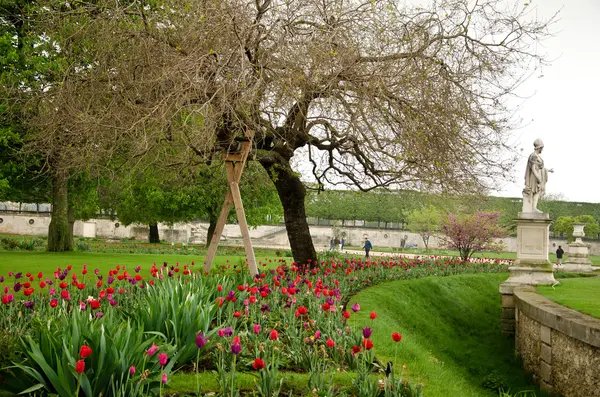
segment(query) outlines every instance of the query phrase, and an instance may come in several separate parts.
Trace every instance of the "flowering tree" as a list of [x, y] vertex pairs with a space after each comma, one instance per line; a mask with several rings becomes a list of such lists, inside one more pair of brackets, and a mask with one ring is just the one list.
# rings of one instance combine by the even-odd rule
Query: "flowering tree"
[[478, 212], [473, 214], [467, 214], [461, 215], [449, 214], [442, 220], [442, 230], [444, 234], [441, 238], [444, 245], [449, 248], [458, 250], [463, 261], [467, 261], [474, 252], [483, 250], [492, 251], [500, 251], [503, 247], [503, 242], [496, 240], [507, 236], [507, 232], [499, 223], [500, 213], [492, 213]]

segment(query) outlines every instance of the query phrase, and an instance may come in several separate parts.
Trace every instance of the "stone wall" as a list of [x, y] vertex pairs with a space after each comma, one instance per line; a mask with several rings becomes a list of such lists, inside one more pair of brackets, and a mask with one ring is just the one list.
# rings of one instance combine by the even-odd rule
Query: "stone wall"
[[536, 293], [534, 287], [528, 286], [514, 288], [516, 331], [516, 350], [522, 359], [524, 368], [533, 374], [534, 379], [544, 391], [566, 397], [600, 397], [600, 320], [593, 318], [557, 304]]
[[[399, 248], [401, 239], [407, 235], [407, 244], [415, 245], [419, 248], [424, 248], [424, 243], [418, 234], [403, 230], [396, 230], [342, 226], [341, 231], [345, 236], [345, 245], [362, 246], [365, 237], [369, 238], [375, 247]], [[118, 220], [102, 219], [91, 219], [87, 221], [76, 221], [74, 227], [75, 236], [122, 239], [129, 238], [145, 241], [148, 237], [148, 225], [137, 225], [123, 226]], [[24, 214], [4, 213], [0, 212], [0, 234], [13, 234], [46, 236], [50, 219], [49, 214]], [[159, 231], [161, 240], [172, 242], [183, 242], [188, 243], [195, 239], [192, 230], [201, 230], [202, 234], [197, 242], [205, 241], [205, 232], [208, 228], [208, 224], [200, 222], [182, 223], [171, 226], [164, 224], [159, 224]], [[254, 242], [263, 246], [271, 246], [285, 248], [289, 248], [289, 242], [284, 226], [280, 225], [258, 226], [250, 230], [250, 236]], [[316, 249], [328, 249], [333, 232], [331, 226], [310, 226], [310, 232]], [[223, 236], [224, 241], [230, 240], [232, 244], [235, 242], [241, 245], [241, 235], [238, 225], [225, 225]], [[568, 246], [566, 240], [550, 238], [549, 251], [553, 252], [557, 249], [558, 245], [562, 245], [568, 255]], [[510, 237], [502, 240], [506, 247], [506, 251], [516, 252], [517, 245], [515, 237]], [[600, 241], [588, 241], [591, 255], [600, 255]], [[431, 237], [429, 244], [429, 248], [439, 248], [439, 238]]]

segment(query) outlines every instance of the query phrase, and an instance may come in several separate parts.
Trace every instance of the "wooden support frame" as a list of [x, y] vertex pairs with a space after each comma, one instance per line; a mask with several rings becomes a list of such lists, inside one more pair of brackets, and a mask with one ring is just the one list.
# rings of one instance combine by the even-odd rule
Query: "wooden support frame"
[[225, 163], [229, 188], [224, 200], [220, 215], [213, 233], [204, 266], [205, 273], [209, 272], [216, 253], [217, 248], [232, 204], [235, 205], [236, 213], [242, 236], [249, 268], [252, 276], [256, 276], [258, 272], [256, 261], [249, 233], [239, 187], [239, 182], [252, 145], [252, 140], [250, 135], [250, 141], [241, 142], [241, 149], [239, 153], [227, 153], [222, 156]]

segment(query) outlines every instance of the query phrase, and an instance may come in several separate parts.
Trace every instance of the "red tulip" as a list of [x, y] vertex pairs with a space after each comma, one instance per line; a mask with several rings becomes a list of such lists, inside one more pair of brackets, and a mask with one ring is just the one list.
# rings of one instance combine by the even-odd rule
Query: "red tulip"
[[377, 318], [377, 315], [375, 311], [372, 311], [370, 314], [370, 319], [374, 320], [375, 319]]
[[392, 333], [392, 339], [396, 342], [400, 342], [402, 338], [402, 335], [396, 332]]
[[369, 339], [364, 339], [363, 341], [363, 345], [367, 351], [373, 348], [374, 346], [373, 342]]
[[343, 313], [343, 317], [347, 319], [350, 317], [350, 312], [348, 311], [344, 311]]
[[335, 341], [330, 338], [328, 338], [326, 342], [327, 346], [331, 348], [335, 347]]
[[262, 359], [258, 358], [256, 358], [252, 364], [253, 369], [258, 370], [262, 369], [265, 367], [265, 363]]
[[85, 364], [84, 360], [78, 360], [75, 366], [75, 371], [78, 373], [83, 373], [85, 370]]
[[82, 346], [81, 346], [79, 354], [80, 354], [81, 358], [85, 359], [86, 358], [92, 354], [92, 350], [89, 346], [85, 345], [84, 345]]
[[274, 329], [273, 329], [270, 334], [270, 336], [269, 336], [271, 340], [278, 340], [278, 331]]

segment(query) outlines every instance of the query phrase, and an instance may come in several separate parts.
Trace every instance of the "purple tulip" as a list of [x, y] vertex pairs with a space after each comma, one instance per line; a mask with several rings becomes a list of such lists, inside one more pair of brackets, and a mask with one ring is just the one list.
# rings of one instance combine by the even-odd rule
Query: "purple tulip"
[[103, 313], [101, 312], [97, 312], [95, 316], [98, 320], [99, 319], [103, 317]]
[[196, 336], [196, 346], [199, 348], [205, 347], [204, 346], [206, 342], [208, 340], [204, 337], [202, 332], [199, 332]]
[[369, 327], [364, 327], [362, 331], [363, 333], [363, 337], [366, 339], [370, 338], [372, 331]]
[[231, 327], [226, 327], [224, 330], [224, 335], [227, 337], [229, 337], [233, 335], [233, 331]]
[[355, 303], [351, 308], [353, 312], [357, 312], [360, 311], [360, 305], [357, 303]]
[[33, 301], [28, 301], [24, 302], [25, 307], [29, 309], [33, 309], [33, 308], [35, 304]]
[[231, 350], [234, 355], [236, 355], [240, 353], [242, 349], [242, 348], [241, 344], [237, 343], [233, 343], [231, 346]]
[[15, 283], [13, 288], [15, 292], [19, 292], [21, 290], [22, 286], [18, 281], [17, 283]]

